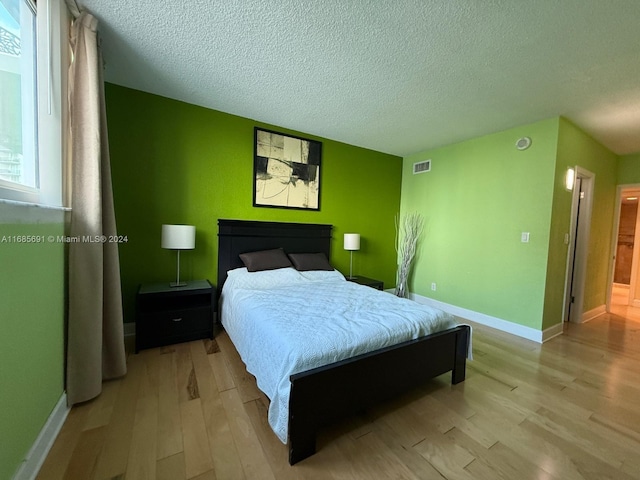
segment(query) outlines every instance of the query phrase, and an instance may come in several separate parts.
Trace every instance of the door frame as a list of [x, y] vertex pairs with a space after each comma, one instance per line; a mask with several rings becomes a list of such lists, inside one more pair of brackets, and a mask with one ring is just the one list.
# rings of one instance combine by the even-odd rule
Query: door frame
[[[614, 212], [614, 221], [612, 235], [610, 258], [610, 265], [608, 287], [606, 297], [606, 311], [611, 312], [611, 304], [614, 281], [618, 233], [620, 220], [621, 204], [623, 192], [627, 190], [640, 191], [640, 183], [634, 184], [622, 184], [617, 186], [616, 193], [616, 200]], [[632, 306], [636, 302], [634, 298], [636, 284], [640, 279], [636, 273], [638, 270], [638, 264], [640, 253], [640, 204], [639, 206], [636, 219], [636, 228], [634, 242], [634, 248], [632, 264], [632, 271], [629, 292], [628, 305]]]
[[638, 277], [638, 266], [640, 254], [640, 203], [639, 203], [636, 214], [636, 226], [634, 234], [634, 245], [632, 263], [628, 304], [633, 307], [640, 307], [640, 299], [636, 298], [637, 285], [639, 280]]
[[[563, 312], [563, 323], [569, 321], [573, 323], [583, 323], [584, 301], [584, 291], [585, 287], [590, 234], [595, 180], [595, 174], [581, 167], [574, 166], [575, 176], [573, 190], [569, 239], [569, 245], [565, 277], [565, 290]], [[580, 194], [576, 186], [579, 179], [584, 185], [584, 199], [579, 199]], [[571, 308], [571, 296], [575, 297]], [[578, 215], [580, 215], [582, 222], [578, 222]], [[573, 265], [579, 265], [576, 270]], [[580, 204], [580, 210], [577, 209]]]

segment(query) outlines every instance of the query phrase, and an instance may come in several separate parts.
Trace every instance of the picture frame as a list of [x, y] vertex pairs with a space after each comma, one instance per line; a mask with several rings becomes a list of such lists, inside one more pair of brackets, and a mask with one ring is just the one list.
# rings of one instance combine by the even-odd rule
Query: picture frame
[[254, 127], [254, 174], [253, 207], [262, 207], [310, 210], [320, 211], [320, 203], [322, 142], [266, 129], [259, 127]]

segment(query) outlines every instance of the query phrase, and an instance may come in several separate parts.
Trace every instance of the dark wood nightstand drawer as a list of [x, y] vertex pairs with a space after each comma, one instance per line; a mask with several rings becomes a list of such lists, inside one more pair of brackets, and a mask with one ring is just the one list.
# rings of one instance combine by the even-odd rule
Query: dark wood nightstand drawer
[[210, 330], [212, 321], [211, 312], [209, 308], [200, 308], [195, 309], [161, 312], [153, 314], [147, 316], [147, 324], [161, 334], [170, 336], [181, 335], [191, 332]]

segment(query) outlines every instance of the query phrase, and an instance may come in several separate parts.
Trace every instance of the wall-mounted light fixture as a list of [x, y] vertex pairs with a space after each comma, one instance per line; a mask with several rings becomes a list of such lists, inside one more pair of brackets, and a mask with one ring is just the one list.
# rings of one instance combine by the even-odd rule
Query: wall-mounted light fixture
[[573, 168], [568, 168], [565, 175], [565, 187], [568, 191], [572, 191], [575, 181], [575, 169]]

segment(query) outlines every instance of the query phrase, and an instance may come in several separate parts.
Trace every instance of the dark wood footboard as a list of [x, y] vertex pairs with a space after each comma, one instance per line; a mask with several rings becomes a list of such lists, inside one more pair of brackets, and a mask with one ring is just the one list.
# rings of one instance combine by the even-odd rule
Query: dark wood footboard
[[316, 435], [319, 428], [338, 418], [353, 414], [382, 401], [387, 400], [418, 386], [430, 379], [447, 372], [452, 371], [452, 383], [457, 384], [465, 379], [467, 349], [469, 344], [470, 329], [467, 325], [457, 327], [348, 359], [291, 376], [291, 389], [289, 407], [289, 463], [292, 465], [315, 453]]

